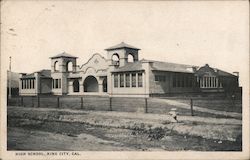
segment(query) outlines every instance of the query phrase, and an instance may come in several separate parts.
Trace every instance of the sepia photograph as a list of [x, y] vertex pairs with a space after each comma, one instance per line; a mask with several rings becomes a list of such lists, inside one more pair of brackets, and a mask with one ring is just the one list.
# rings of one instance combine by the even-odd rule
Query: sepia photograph
[[249, 153], [249, 1], [66, 1], [55, 1], [51, 0], [41, 1], [23, 0], [19, 1], [1, 0], [1, 7], [1, 151], [0, 158], [5, 159], [163, 159], [249, 159]]

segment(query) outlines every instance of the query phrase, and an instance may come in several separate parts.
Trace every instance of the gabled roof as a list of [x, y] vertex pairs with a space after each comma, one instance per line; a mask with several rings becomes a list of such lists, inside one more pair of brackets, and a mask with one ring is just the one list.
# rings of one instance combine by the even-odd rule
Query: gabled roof
[[202, 76], [208, 72], [213, 74], [217, 76], [224, 76], [233, 77], [237, 77], [237, 76], [232, 74], [219, 69], [210, 67], [207, 63], [206, 65], [199, 68], [196, 72], [197, 75]]
[[41, 74], [40, 75], [41, 77], [50, 78], [51, 76], [51, 70], [49, 70], [43, 69], [45, 70], [41, 70], [37, 72]]
[[51, 59], [55, 58], [59, 58], [63, 57], [68, 58], [79, 58], [77, 57], [76, 57], [65, 52], [58, 54], [52, 57], [50, 57]]
[[114, 46], [110, 47], [104, 50], [108, 50], [106, 51], [111, 50], [124, 48], [128, 48], [137, 50], [141, 50], [140, 49], [131, 45], [127, 44], [123, 42], [121, 42], [121, 43]]

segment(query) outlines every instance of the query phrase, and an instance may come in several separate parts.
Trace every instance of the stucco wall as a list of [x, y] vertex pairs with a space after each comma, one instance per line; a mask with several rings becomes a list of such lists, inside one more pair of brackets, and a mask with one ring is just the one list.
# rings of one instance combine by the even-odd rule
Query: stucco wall
[[[142, 72], [142, 85], [143, 83], [142, 87], [138, 87], [138, 83], [136, 80], [136, 87], [132, 87], [132, 79], [130, 82], [130, 87], [125, 87], [125, 84], [124, 87], [114, 87], [114, 76], [112, 73], [111, 80], [112, 78], [111, 83], [111, 88], [110, 86], [111, 90], [111, 96], [116, 96], [123, 95], [127, 96], [131, 95], [140, 96], [145, 96], [146, 92], [146, 87], [145, 76], [145, 72]], [[118, 86], [120, 86], [120, 82], [118, 79]], [[130, 72], [126, 72], [124, 74], [128, 73]]]
[[52, 79], [47, 78], [45, 79], [41, 78], [40, 80], [41, 86], [40, 84], [41, 89], [40, 87], [40, 93], [43, 94], [51, 93], [52, 91]]

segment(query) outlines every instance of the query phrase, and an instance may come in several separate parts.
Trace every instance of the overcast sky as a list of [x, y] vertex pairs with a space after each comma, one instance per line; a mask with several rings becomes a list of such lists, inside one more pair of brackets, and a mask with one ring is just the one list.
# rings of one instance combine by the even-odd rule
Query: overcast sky
[[181, 2], [167, 1], [143, 1], [145, 2], [133, 1], [126, 2], [96, 1], [92, 2], [88, 1], [23, 1], [8, 1], [2, 2], [1, 51], [1, 60], [4, 67], [8, 66], [8, 57], [12, 55], [12, 71], [19, 72], [31, 72], [43, 69], [50, 69], [50, 61], [49, 57], [55, 55], [64, 51], [68, 53], [79, 57], [78, 61], [78, 65], [82, 65], [90, 58], [93, 53], [99, 53], [106, 58], [106, 53], [104, 49], [117, 44], [123, 41], [136, 47], [141, 48], [139, 58], [141, 58], [201, 66], [207, 63], [211, 66], [230, 72], [236, 71], [240, 71], [240, 82], [246, 80], [248, 74], [249, 46], [249, 10], [248, 1], [185, 1]]

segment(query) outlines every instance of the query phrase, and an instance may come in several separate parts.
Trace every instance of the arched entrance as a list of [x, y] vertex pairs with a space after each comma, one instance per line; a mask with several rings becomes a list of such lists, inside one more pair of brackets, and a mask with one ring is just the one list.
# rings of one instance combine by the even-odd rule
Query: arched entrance
[[79, 81], [78, 80], [74, 80], [73, 83], [73, 92], [79, 92]]
[[107, 77], [105, 77], [103, 81], [103, 92], [107, 92]]
[[98, 90], [98, 83], [97, 79], [93, 76], [89, 76], [85, 78], [87, 79], [84, 80], [84, 85], [83, 83], [84, 87], [84, 92], [98, 92], [99, 88]]

